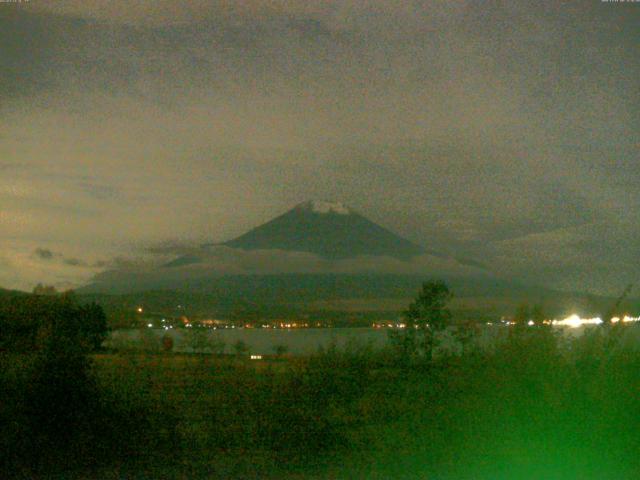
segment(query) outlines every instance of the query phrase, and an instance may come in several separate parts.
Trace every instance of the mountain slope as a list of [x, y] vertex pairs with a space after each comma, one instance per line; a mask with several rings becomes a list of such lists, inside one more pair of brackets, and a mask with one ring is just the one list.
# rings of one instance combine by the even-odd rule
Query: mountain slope
[[425, 253], [425, 249], [397, 235], [349, 209], [340, 203], [316, 202], [304, 202], [282, 215], [224, 244], [229, 247], [245, 250], [258, 250], [275, 249], [289, 251], [296, 251], [312, 253], [328, 259], [354, 258], [361, 255], [384, 256], [406, 259]]

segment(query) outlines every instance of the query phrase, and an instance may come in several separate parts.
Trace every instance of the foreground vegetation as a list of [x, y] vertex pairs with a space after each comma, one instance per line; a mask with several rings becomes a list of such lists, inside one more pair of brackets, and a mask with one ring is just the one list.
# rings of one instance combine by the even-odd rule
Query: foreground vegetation
[[[251, 361], [242, 356], [182, 355], [168, 353], [90, 353], [90, 344], [52, 326], [29, 350], [0, 352], [0, 466], [4, 478], [179, 478], [548, 479], [640, 479], [640, 416], [640, 353], [634, 345], [625, 345], [621, 340], [625, 328], [598, 327], [573, 340], [562, 339], [546, 327], [520, 328], [515, 326], [491, 350], [475, 348], [471, 341], [460, 355], [431, 355], [432, 337], [419, 338], [413, 348], [407, 348], [407, 339], [395, 338], [383, 351], [355, 345], [340, 351], [333, 347], [309, 357]], [[424, 307], [415, 303], [413, 313]]]

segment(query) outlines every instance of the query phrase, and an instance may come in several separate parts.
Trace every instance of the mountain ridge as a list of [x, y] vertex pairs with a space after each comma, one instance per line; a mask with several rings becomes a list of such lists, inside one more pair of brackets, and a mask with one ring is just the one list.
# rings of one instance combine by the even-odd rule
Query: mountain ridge
[[310, 200], [299, 204], [286, 212], [236, 238], [223, 243], [223, 245], [244, 250], [268, 250], [272, 249], [313, 253], [323, 258], [334, 259], [354, 258], [361, 255], [386, 256], [403, 259], [407, 259], [428, 252], [425, 248], [410, 241], [371, 221], [340, 202], [320, 201]]

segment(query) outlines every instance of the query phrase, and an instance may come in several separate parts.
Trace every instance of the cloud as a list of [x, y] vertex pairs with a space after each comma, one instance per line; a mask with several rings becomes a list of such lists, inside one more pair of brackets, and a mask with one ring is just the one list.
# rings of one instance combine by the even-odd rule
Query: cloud
[[157, 0], [140, 0], [133, 2], [102, 0], [43, 0], [23, 6], [32, 11], [45, 12], [129, 25], [161, 26], [208, 22], [223, 19], [233, 22], [237, 22], [249, 19], [267, 21], [275, 17], [296, 18], [312, 18], [330, 21], [344, 28], [404, 20], [408, 26], [429, 18], [440, 19], [445, 15], [462, 12], [473, 2], [457, 0], [450, 1], [434, 0], [410, 0], [403, 2], [391, 0], [379, 0], [372, 2], [364, 2], [357, 0], [194, 0], [187, 1]]
[[182, 255], [196, 254], [202, 251], [200, 245], [195, 242], [189, 242], [177, 240], [164, 240], [145, 247], [144, 246], [144, 251], [153, 255], [164, 256], [174, 258], [177, 256]]
[[77, 267], [87, 267], [88, 265], [86, 262], [80, 259], [74, 258], [65, 258], [64, 261], [65, 264], [70, 266]]
[[593, 223], [538, 233], [533, 233], [492, 243], [492, 257], [498, 274], [507, 272], [523, 280], [566, 290], [576, 290], [576, 284], [585, 291], [602, 292], [618, 295], [626, 284], [635, 282], [637, 278], [636, 266], [640, 260], [639, 252], [633, 246], [640, 231], [636, 224], [624, 222], [615, 222], [615, 227], [611, 228], [601, 223]]
[[[108, 258], [179, 254], [203, 243], [226, 241], [307, 199], [340, 199], [373, 220], [430, 249], [481, 261], [504, 275], [580, 288], [590, 267], [577, 265], [581, 254], [590, 259], [589, 248], [595, 249], [604, 261], [632, 257], [633, 243], [609, 239], [637, 219], [640, 203], [637, 162], [637, 63], [634, 56], [637, 34], [633, 11], [625, 6], [452, 1], [277, 1], [107, 2], [78, 0], [0, 5], [14, 14], [0, 18], [0, 68], [8, 73], [0, 79], [0, 206], [3, 240], [26, 273], [11, 273], [11, 282], [25, 283], [19, 276], [49, 282], [32, 250], [46, 244], [55, 252], [71, 252], [70, 262], [48, 262], [51, 277], [66, 275], [81, 283], [81, 271], [104, 267]], [[146, 249], [169, 238], [178, 243], [155, 252]], [[553, 236], [562, 231], [572, 232], [572, 241], [559, 241]], [[591, 235], [575, 234], [585, 225], [593, 225]], [[573, 265], [555, 261], [572, 257]]]
[[[0, 172], [7, 172], [17, 170], [21, 167], [17, 163], [9, 162], [1, 162], [0, 160]], [[2, 135], [0, 135], [0, 139], [2, 139]]]
[[62, 253], [55, 252], [47, 248], [37, 247], [32, 254], [38, 260], [49, 262], [55, 261], [62, 265], [71, 267], [90, 268], [94, 269], [107, 267], [109, 265], [117, 266], [121, 263], [119, 259], [115, 259], [111, 263], [103, 260], [98, 260], [94, 262], [90, 262], [86, 260], [75, 257], [69, 257]]
[[331, 0], [310, 1], [294, 0], [243, 0], [239, 1], [219, 0], [195, 0], [185, 1], [157, 0], [140, 0], [133, 2], [98, 0], [43, 0], [24, 6], [28, 10], [73, 16], [101, 21], [132, 25], [156, 26], [177, 25], [202, 22], [223, 18], [235, 20], [246, 18], [256, 18], [273, 16], [312, 15], [325, 15], [335, 7], [336, 2]]
[[38, 258], [44, 260], [49, 260], [53, 259], [54, 255], [54, 254], [51, 250], [42, 248], [38, 248], [34, 251], [34, 255]]
[[79, 182], [78, 187], [85, 192], [90, 196], [99, 200], [103, 200], [112, 199], [116, 197], [118, 193], [118, 189], [114, 186], [99, 184], [88, 182]]
[[487, 272], [483, 269], [461, 263], [454, 259], [429, 255], [422, 255], [407, 261], [386, 257], [361, 256], [352, 259], [330, 260], [322, 258], [310, 253], [275, 250], [256, 250], [248, 251], [221, 246], [190, 249], [188, 254], [168, 264], [156, 261], [155, 263], [124, 263], [96, 274], [92, 283], [94, 289], [110, 291], [121, 291], [128, 288], [141, 289], [183, 288], [187, 285], [201, 285], [217, 277], [228, 275], [262, 275], [303, 273], [308, 274], [379, 274], [465, 276], [486, 276]]

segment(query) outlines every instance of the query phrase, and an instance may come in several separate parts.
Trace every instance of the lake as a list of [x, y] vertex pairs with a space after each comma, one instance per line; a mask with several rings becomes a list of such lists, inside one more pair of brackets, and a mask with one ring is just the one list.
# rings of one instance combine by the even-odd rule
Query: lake
[[[302, 355], [315, 353], [321, 347], [327, 347], [334, 344], [341, 349], [350, 344], [369, 345], [373, 348], [383, 348], [388, 342], [389, 329], [359, 328], [323, 328], [277, 329], [256, 328], [212, 329], [173, 329], [167, 330], [147, 328], [143, 329], [123, 329], [113, 331], [105, 343], [105, 346], [117, 349], [141, 349], [147, 347], [158, 348], [164, 335], [169, 335], [174, 343], [173, 351], [181, 352], [207, 351], [201, 347], [199, 349], [196, 337], [200, 336], [200, 344], [222, 342], [225, 346], [225, 353], [233, 353], [233, 345], [240, 340], [248, 346], [248, 353], [258, 355], [273, 354], [277, 346], [285, 346], [289, 354]], [[480, 332], [480, 344], [489, 345], [498, 336], [505, 333], [509, 327], [499, 326], [484, 326]], [[640, 346], [640, 325], [625, 326], [624, 344]], [[573, 336], [582, 334], [586, 329], [598, 327], [582, 327], [576, 328], [558, 327], [564, 334]], [[449, 332], [445, 332], [442, 344], [450, 348], [456, 348]]]
[[234, 344], [239, 341], [243, 341], [248, 347], [251, 354], [273, 354], [277, 346], [285, 346], [288, 353], [299, 355], [315, 353], [321, 347], [327, 347], [334, 344], [340, 349], [351, 343], [365, 345], [369, 344], [375, 348], [382, 348], [387, 343], [387, 330], [368, 328], [326, 328], [274, 329], [252, 328], [230, 328], [226, 329], [208, 329], [199, 331], [187, 329], [173, 329], [166, 331], [162, 329], [146, 329], [142, 331], [135, 329], [115, 330], [104, 344], [115, 348], [127, 347], [140, 348], [144, 346], [145, 342], [151, 342], [150, 336], [156, 337], [158, 346], [163, 336], [170, 335], [174, 342], [174, 352], [193, 352], [194, 335], [206, 335], [211, 343], [222, 342], [226, 345], [225, 352], [232, 353]]

